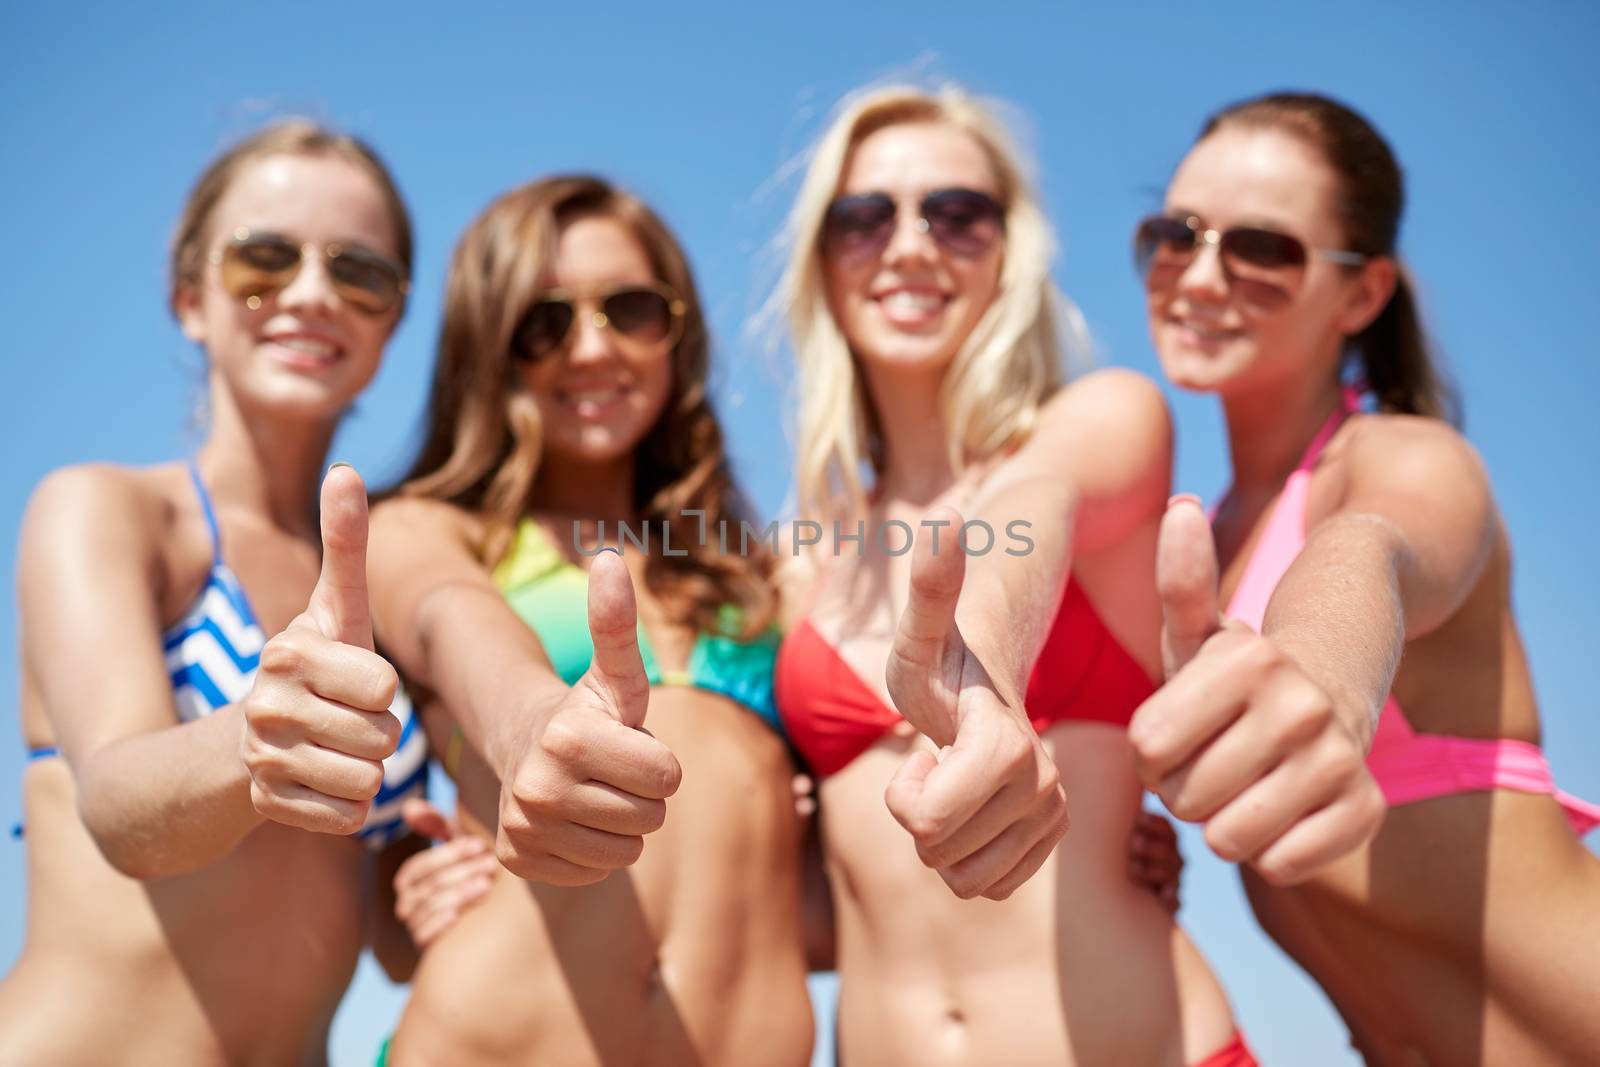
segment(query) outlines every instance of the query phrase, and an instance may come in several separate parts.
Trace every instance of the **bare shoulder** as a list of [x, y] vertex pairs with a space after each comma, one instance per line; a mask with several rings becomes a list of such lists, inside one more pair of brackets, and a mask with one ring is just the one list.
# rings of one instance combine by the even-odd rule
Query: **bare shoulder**
[[94, 463], [59, 468], [43, 478], [30, 497], [24, 516], [21, 549], [25, 560], [30, 553], [69, 546], [107, 550], [123, 561], [136, 552], [153, 554], [173, 522], [175, 474], [170, 467], [134, 468], [106, 463]]
[[1172, 421], [1168, 405], [1158, 386], [1146, 376], [1130, 370], [1109, 367], [1080, 377], [1058, 392], [1042, 409], [1038, 434], [1088, 496], [1115, 495], [1152, 487], [1163, 496], [1170, 476], [1173, 441]]
[[1440, 419], [1409, 415], [1377, 414], [1356, 419], [1340, 452], [1345, 470], [1347, 499], [1373, 494], [1402, 495], [1432, 502], [1451, 498], [1466, 506], [1486, 506], [1492, 494], [1487, 470], [1477, 450], [1454, 428]]
[[435, 541], [441, 538], [473, 545], [480, 544], [486, 532], [484, 519], [451, 503], [427, 498], [398, 496], [383, 500], [373, 507], [370, 517], [371, 534], [375, 544], [386, 541], [393, 543], [396, 539], [410, 541], [420, 536]]

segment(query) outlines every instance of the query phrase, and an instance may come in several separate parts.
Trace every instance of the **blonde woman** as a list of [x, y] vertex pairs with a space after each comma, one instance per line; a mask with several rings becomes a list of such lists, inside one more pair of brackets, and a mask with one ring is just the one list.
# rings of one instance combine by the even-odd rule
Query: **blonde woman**
[[779, 656], [778, 694], [789, 736], [820, 778], [821, 827], [837, 912], [842, 1061], [876, 1064], [1249, 1064], [1217, 980], [1156, 898], [1126, 878], [1125, 854], [1141, 796], [1124, 727], [1158, 675], [1160, 611], [1153, 578], [1157, 531], [1168, 489], [1172, 432], [1156, 387], [1131, 373], [1100, 372], [1063, 385], [1061, 331], [1075, 322], [1048, 279], [1052, 237], [1005, 131], [986, 108], [961, 91], [888, 88], [849, 100], [818, 145], [789, 225], [794, 250], [782, 288], [801, 376], [797, 483], [803, 516], [825, 532], [788, 577], [811, 590]]
[[[452, 264], [426, 438], [412, 474], [374, 516], [373, 611], [402, 668], [429, 696], [428, 724], [460, 786], [462, 832], [496, 847], [505, 871], [488, 878], [459, 848], [413, 862], [446, 869], [455, 887], [437, 908], [414, 912], [413, 880], [401, 879], [400, 904], [426, 948], [388, 1058], [394, 1063], [805, 1065], [813, 1038], [801, 937], [800, 828], [789, 789], [793, 770], [771, 700], [777, 602], [767, 553], [721, 553], [719, 530], [748, 516], [731, 476], [706, 388], [710, 344], [689, 264], [671, 232], [644, 203], [596, 177], [560, 177], [533, 182], [498, 199], [466, 231]], [[622, 558], [597, 546], [622, 544]]]

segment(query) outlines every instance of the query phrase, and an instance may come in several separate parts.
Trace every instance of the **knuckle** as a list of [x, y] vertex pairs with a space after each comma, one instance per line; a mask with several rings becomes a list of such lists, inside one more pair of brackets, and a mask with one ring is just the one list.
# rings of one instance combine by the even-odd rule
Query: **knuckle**
[[275, 676], [298, 677], [304, 672], [309, 656], [304, 637], [296, 631], [288, 630], [276, 635], [264, 646], [260, 655], [259, 668], [263, 674]]
[[1241, 639], [1231, 654], [1231, 668], [1251, 678], [1260, 679], [1277, 669], [1283, 662], [1282, 653], [1270, 639], [1254, 634]]
[[1292, 886], [1305, 879], [1300, 864], [1282, 858], [1272, 857], [1263, 860], [1256, 865], [1256, 869], [1263, 879], [1273, 886], [1281, 888]]
[[1231, 827], [1214, 822], [1206, 826], [1204, 834], [1207, 844], [1218, 857], [1230, 862], [1237, 862], [1244, 857], [1243, 847], [1238, 835]]
[[551, 758], [563, 764], [571, 763], [580, 757], [586, 748], [581, 729], [574, 726], [570, 716], [558, 715], [549, 722], [540, 739], [540, 747]]

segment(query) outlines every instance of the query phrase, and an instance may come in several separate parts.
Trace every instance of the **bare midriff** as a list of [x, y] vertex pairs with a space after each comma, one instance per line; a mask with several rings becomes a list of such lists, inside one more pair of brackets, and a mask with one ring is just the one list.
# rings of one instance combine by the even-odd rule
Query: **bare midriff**
[[909, 726], [888, 735], [823, 784], [823, 836], [837, 912], [841, 998], [839, 1024], [842, 1062], [927, 1067], [988, 1064], [1031, 1065], [1130, 1063], [1177, 1066], [1202, 1059], [1231, 1040], [1233, 1027], [1226, 999], [1203, 959], [1150, 892], [1127, 877], [1127, 847], [1140, 796], [1124, 731], [1101, 724], [1062, 724], [1044, 734], [1067, 790], [1071, 826], [1046, 866], [1006, 901], [960, 900], [920, 861], [909, 837], [884, 807], [883, 790], [910, 750]]
[[[389, 1055], [395, 1065], [445, 1063], [565, 1065], [804, 1065], [810, 1060], [813, 1024], [805, 983], [799, 890], [800, 824], [793, 807], [790, 760], [781, 741], [751, 712], [704, 690], [671, 687], [652, 689], [646, 726], [674, 752], [683, 769], [682, 786], [668, 802], [665, 826], [647, 837], [642, 858], [593, 887], [563, 888], [526, 883], [501, 871], [489, 894], [425, 951]], [[498, 786], [462, 782], [462, 818], [468, 831], [490, 836]]]
[[124, 876], [108, 864], [78, 817], [73, 779], [64, 759], [50, 758], [29, 763], [23, 781], [29, 906], [25, 945], [14, 970], [0, 984], [0, 1062], [237, 1065], [325, 1064], [328, 1030], [362, 948], [361, 847], [354, 841], [267, 824], [254, 829], [226, 858], [198, 872], [142, 882]]

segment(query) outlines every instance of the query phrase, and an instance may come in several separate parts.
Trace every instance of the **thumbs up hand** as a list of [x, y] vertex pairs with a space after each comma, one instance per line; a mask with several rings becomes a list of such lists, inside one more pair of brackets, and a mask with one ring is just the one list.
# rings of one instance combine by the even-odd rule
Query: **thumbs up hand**
[[682, 770], [669, 748], [643, 729], [650, 685], [638, 647], [633, 587], [626, 565], [615, 551], [603, 551], [591, 562], [588, 591], [588, 617], [594, 652], [589, 669], [552, 711], [536, 719], [513, 752], [502, 784], [496, 852], [504, 867], [523, 878], [558, 885], [587, 885], [604, 879], [612, 870], [633, 864], [643, 851], [643, 836], [664, 824], [667, 798], [677, 791]]
[[272, 821], [315, 831], [348, 835], [360, 830], [383, 780], [382, 760], [394, 753], [402, 727], [389, 710], [399, 683], [394, 667], [374, 652], [366, 582], [367, 501], [364, 483], [352, 467], [337, 464], [325, 475], [321, 492], [322, 570], [304, 611], [264, 646], [253, 687], [242, 703], [244, 724], [240, 753], [251, 777], [251, 800], [257, 811]]
[[1270, 639], [1239, 622], [1224, 620], [1218, 608], [1218, 568], [1209, 523], [1193, 497], [1178, 497], [1170, 504], [1160, 530], [1156, 581], [1163, 608], [1162, 651], [1167, 683], [1137, 710], [1128, 730], [1139, 776], [1179, 820], [1205, 824], [1207, 844], [1223, 859], [1250, 863], [1273, 885], [1298, 883], [1369, 839], [1380, 825], [1386, 806], [1367, 768], [1361, 741], [1336, 711], [1333, 697]]
[[[965, 555], [957, 543], [936, 552], [926, 537], [919, 536], [913, 563], [909, 600], [902, 614], [886, 670], [886, 681], [895, 706], [905, 719], [941, 748], [938, 756], [924, 749], [914, 752], [886, 788], [885, 800], [893, 816], [912, 834], [922, 863], [938, 872], [957, 897], [1005, 899], [1038, 870], [1067, 829], [1066, 798], [1055, 767], [1030, 724], [1019, 694], [1010, 700], [999, 693], [985, 668], [964, 641], [954, 618], [964, 578]], [[951, 529], [960, 529], [961, 517], [946, 508]]]

